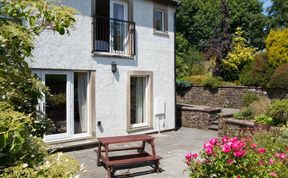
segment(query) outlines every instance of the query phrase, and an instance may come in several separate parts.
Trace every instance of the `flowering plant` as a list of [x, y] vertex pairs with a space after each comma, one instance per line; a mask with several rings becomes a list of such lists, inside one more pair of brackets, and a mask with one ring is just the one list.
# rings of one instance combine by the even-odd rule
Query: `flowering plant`
[[197, 154], [187, 153], [185, 157], [188, 167], [187, 172], [188, 170], [190, 178], [209, 177], [231, 177], [235, 178], [254, 177], [288, 177], [288, 148], [276, 149], [268, 149], [261, 147], [255, 143], [251, 137], [241, 138], [236, 137], [232, 138], [225, 136], [221, 139], [213, 138], [203, 145], [203, 150], [199, 155]]

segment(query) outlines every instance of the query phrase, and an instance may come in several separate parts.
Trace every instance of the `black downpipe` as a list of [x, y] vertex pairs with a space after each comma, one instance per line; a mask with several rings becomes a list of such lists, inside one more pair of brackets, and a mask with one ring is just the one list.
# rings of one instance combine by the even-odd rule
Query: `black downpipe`
[[177, 96], [176, 91], [176, 18], [177, 8], [174, 14], [174, 95], [175, 111], [174, 115], [175, 121], [175, 129], [176, 131], [179, 127], [179, 124], [177, 116], [178, 115], [177, 112], [177, 103], [176, 98], [177, 98], [176, 94]]

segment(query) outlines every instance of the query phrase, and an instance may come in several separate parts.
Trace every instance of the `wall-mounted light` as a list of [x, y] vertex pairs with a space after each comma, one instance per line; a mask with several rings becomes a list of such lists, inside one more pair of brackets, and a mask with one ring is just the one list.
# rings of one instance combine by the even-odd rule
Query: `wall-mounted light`
[[111, 64], [111, 70], [114, 74], [117, 70], [117, 64], [113, 61]]

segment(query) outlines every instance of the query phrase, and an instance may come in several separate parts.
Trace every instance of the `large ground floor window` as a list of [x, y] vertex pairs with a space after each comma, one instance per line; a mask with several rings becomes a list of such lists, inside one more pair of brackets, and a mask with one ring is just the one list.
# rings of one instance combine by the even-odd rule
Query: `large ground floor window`
[[130, 130], [136, 129], [151, 128], [152, 126], [152, 104], [153, 106], [152, 99], [152, 72], [144, 71], [129, 71], [128, 74], [127, 103], [127, 129]]
[[41, 79], [49, 89], [49, 94], [44, 97], [39, 103], [39, 109], [43, 111], [53, 122], [53, 126], [49, 129], [44, 138], [46, 141], [85, 136], [89, 136], [89, 128], [90, 126], [88, 116], [88, 98], [89, 72], [56, 71], [34, 71]]

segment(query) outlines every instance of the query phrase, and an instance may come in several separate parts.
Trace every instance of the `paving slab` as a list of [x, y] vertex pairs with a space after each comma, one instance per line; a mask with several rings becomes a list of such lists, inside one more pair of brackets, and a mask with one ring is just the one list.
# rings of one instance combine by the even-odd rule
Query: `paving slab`
[[[187, 128], [182, 128], [176, 131], [167, 132], [159, 134], [152, 134], [155, 138], [156, 149], [157, 155], [161, 156], [163, 159], [160, 160], [160, 168], [162, 169], [161, 173], [154, 173], [152, 166], [140, 164], [138, 165], [127, 166], [122, 169], [116, 171], [115, 176], [117, 178], [135, 177], [144, 178], [188, 178], [188, 175], [184, 171], [186, 167], [184, 155], [189, 152], [198, 153], [202, 149], [202, 145], [206, 142], [213, 137], [217, 137], [217, 132], [213, 131], [206, 131], [197, 129]], [[95, 148], [90, 149], [80, 150], [76, 151], [68, 152], [71, 156], [78, 160], [81, 164], [83, 163], [87, 170], [87, 174], [80, 177], [87, 178], [107, 178], [107, 173], [105, 167], [96, 167], [96, 155]], [[130, 143], [123, 146], [132, 146], [138, 143]], [[149, 148], [149, 144], [145, 147]], [[150, 151], [149, 149], [146, 151]]]

